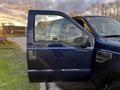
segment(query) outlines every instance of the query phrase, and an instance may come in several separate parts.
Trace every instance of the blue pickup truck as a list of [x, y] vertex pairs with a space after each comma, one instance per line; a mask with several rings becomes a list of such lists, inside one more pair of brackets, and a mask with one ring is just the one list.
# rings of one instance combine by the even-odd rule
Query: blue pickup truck
[[67, 83], [84, 81], [88, 82], [88, 81], [93, 84], [96, 90], [120, 90], [120, 23], [112, 18], [111, 17], [97, 16], [82, 16], [70, 17], [67, 15], [63, 13], [58, 11], [42, 10], [30, 10], [28, 15], [27, 46], [27, 56], [28, 70], [29, 80], [32, 82], [67, 82]]

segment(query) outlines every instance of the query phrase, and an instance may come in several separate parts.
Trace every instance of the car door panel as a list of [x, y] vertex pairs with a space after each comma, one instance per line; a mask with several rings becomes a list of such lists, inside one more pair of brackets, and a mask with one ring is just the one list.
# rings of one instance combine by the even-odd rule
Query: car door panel
[[[63, 17], [69, 21], [70, 19], [71, 24], [73, 23], [74, 25], [74, 26], [78, 27], [84, 32], [83, 28], [79, 27], [79, 25], [75, 22], [74, 22], [72, 18], [69, 17], [63, 13], [55, 11], [39, 11], [41, 10], [35, 11], [34, 10], [30, 12], [28, 23], [28, 30], [27, 49], [27, 54], [28, 72], [29, 78], [31, 82], [36, 82], [55, 81], [79, 81], [88, 77], [91, 71], [92, 60], [93, 48], [92, 49], [88, 48], [75, 47], [74, 45], [70, 45], [68, 43], [72, 41], [70, 40], [74, 40], [71, 37], [69, 41], [69, 35], [67, 37], [68, 42], [67, 44], [63, 39], [63, 42], [61, 39], [62, 37], [59, 38], [60, 40], [48, 38], [45, 40], [43, 40], [45, 36], [42, 37], [42, 41], [36, 42], [35, 39], [36, 38], [35, 36], [34, 27], [30, 25], [35, 25], [35, 17], [36, 13], [38, 15], [54, 15], [54, 14], [59, 16], [59, 15]], [[73, 25], [68, 26], [70, 27], [66, 27], [71, 29], [71, 35], [77, 34], [77, 35], [79, 34], [75, 31], [75, 33], [72, 30], [75, 30], [75, 29], [73, 26]], [[60, 30], [62, 29], [64, 25], [62, 24], [60, 24], [63, 25], [58, 27], [62, 27]], [[50, 36], [54, 36], [56, 35], [50, 34]], [[57, 29], [59, 28], [57, 27], [56, 27]], [[57, 38], [59, 36], [58, 34]], [[36, 37], [40, 38], [38, 36]], [[77, 37], [75, 36], [74, 36], [75, 38]], [[64, 36], [66, 35], [61, 35]], [[66, 29], [68, 30], [70, 29]], [[38, 32], [36, 33], [38, 34]], [[32, 19], [34, 20], [31, 20]], [[72, 33], [73, 32], [73, 34]]]
[[[65, 49], [61, 49], [57, 48], [59, 49], [44, 49], [34, 50], [36, 55], [35, 54], [36, 58], [37, 59], [29, 61], [29, 67], [30, 65], [29, 69], [32, 70], [30, 73], [31, 78], [36, 77], [38, 77], [37, 81], [42, 81], [39, 76], [45, 76], [47, 75], [49, 77], [55, 77], [51, 80], [48, 79], [50, 82], [51, 81], [64, 80], [62, 81], [80, 80], [87, 77], [88, 75], [91, 71], [91, 62], [93, 61], [89, 60], [89, 57], [91, 57], [92, 51], [93, 50], [81, 50], [71, 49], [63, 48]], [[34, 76], [34, 74], [32, 75], [31, 73], [37, 73]], [[47, 80], [47, 79], [46, 77], [41, 77], [43, 78]], [[34, 69], [35, 70], [37, 71], [35, 72]], [[74, 78], [74, 79], [71, 78], [75, 77]], [[69, 78], [68, 76], [69, 74]], [[43, 74], [45, 75], [42, 75]], [[79, 76], [81, 77], [78, 77]], [[68, 78], [70, 79], [67, 79]]]
[[[40, 60], [41, 60], [40, 63], [41, 61], [42, 63], [42, 59], [47, 65], [48, 66], [41, 67], [41, 66], [40, 64], [40, 68], [47, 69], [45, 68], [52, 69], [65, 69], [63, 68], [68, 69], [75, 69], [73, 68], [79, 69], [80, 67], [83, 68], [90, 68], [91, 66], [90, 64], [91, 60], [88, 60], [92, 53], [90, 53], [94, 50], [84, 50], [68, 49], [40, 49], [42, 50], [38, 49], [40, 50], [34, 50], [34, 51], [36, 55], [35, 54], [36, 58], [36, 60], [35, 61]], [[35, 62], [33, 61], [35, 60], [31, 60], [31, 61]]]

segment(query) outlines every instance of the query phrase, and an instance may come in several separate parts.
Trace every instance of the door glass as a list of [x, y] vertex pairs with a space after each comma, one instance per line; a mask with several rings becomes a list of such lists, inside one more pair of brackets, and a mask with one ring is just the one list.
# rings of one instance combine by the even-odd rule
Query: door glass
[[77, 27], [75, 25], [68, 21], [67, 20], [64, 26], [64, 40], [65, 42], [71, 44], [69, 43], [74, 44], [75, 44], [74, 40], [77, 38], [82, 37], [83, 36], [83, 32]]
[[35, 40], [36, 42], [40, 41], [44, 41], [42, 42], [47, 41], [45, 42], [50, 41], [59, 40], [60, 38], [60, 33], [62, 29], [62, 22], [64, 21], [63, 17], [55, 15], [36, 15], [35, 18]]
[[[41, 43], [45, 45], [42, 46], [50, 46], [48, 45], [54, 43], [58, 43], [58, 42], [62, 44], [62, 45], [65, 44], [67, 46], [71, 46], [73, 47], [77, 45], [80, 45], [87, 42], [85, 41], [88, 41], [88, 37], [81, 29], [76, 26], [71, 22], [61, 16], [55, 15], [36, 15], [35, 18], [35, 42], [43, 42]], [[60, 46], [61, 48], [61, 45], [57, 45]]]

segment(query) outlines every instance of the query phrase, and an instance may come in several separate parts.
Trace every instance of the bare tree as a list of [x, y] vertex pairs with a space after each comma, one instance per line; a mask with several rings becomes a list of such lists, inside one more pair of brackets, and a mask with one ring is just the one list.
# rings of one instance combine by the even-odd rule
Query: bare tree
[[91, 12], [92, 15], [98, 15], [109, 16], [114, 18], [120, 21], [120, 1], [118, 0], [117, 0], [114, 2], [105, 3], [99, 4], [101, 3], [92, 4], [91, 7], [90, 7], [83, 12], [89, 11], [90, 12]]
[[72, 16], [76, 16], [80, 15], [80, 12], [76, 10], [73, 10], [69, 12], [68, 11], [68, 15]]

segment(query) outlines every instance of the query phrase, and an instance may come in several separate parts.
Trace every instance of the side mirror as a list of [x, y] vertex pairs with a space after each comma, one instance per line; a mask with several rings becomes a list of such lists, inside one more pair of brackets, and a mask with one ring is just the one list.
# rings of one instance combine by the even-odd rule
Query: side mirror
[[90, 42], [88, 37], [84, 36], [83, 37], [79, 37], [74, 39], [74, 43], [81, 46], [82, 48], [86, 48], [86, 47], [90, 46]]

